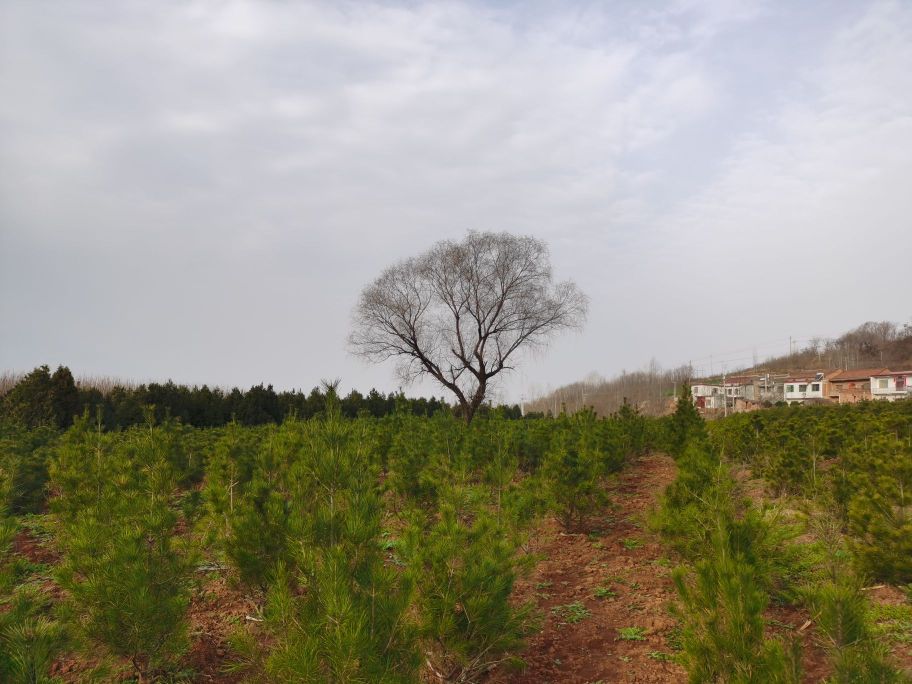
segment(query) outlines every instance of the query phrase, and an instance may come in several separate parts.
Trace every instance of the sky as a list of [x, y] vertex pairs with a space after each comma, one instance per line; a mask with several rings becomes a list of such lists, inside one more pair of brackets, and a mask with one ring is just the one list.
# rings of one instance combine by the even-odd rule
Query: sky
[[[222, 0], [0, 0], [0, 370], [26, 370], [43, 363], [68, 365], [75, 374], [246, 387], [261, 382], [308, 390], [324, 379], [341, 379], [342, 388], [397, 390], [401, 385], [391, 365], [370, 366], [350, 353], [346, 341], [359, 291], [388, 265], [473, 229], [533, 235], [549, 243], [556, 278], [573, 278], [591, 300], [585, 329], [559, 337], [500, 382], [496, 397], [507, 402], [597, 373], [604, 377], [658, 363], [719, 370], [788, 351], [788, 341], [836, 335], [867, 320], [910, 321], [912, 305], [912, 2], [679, 0], [651, 2], [322, 2]], [[431, 383], [420, 383], [407, 393], [443, 395]]]

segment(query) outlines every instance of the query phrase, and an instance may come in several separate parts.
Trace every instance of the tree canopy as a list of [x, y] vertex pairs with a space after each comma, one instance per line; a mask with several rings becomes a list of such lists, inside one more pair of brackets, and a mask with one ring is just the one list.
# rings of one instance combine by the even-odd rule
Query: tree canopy
[[465, 419], [469, 422], [485, 398], [493, 377], [512, 368], [519, 350], [544, 343], [553, 333], [582, 326], [587, 312], [587, 298], [571, 280], [554, 282], [547, 245], [530, 236], [516, 236], [508, 233], [470, 232], [462, 241], [439, 241], [426, 253], [393, 264], [363, 290], [354, 313], [354, 328], [349, 341], [355, 352], [374, 362], [396, 359], [401, 377], [409, 382], [427, 374], [455, 395]]

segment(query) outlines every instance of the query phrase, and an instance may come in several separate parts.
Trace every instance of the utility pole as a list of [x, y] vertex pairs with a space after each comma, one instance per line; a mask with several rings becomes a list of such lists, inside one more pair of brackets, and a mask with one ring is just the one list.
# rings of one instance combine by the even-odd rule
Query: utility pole
[[727, 417], [727, 413], [728, 395], [726, 385], [726, 373], [725, 368], [723, 365], [722, 374], [722, 381], [724, 409], [724, 416]]

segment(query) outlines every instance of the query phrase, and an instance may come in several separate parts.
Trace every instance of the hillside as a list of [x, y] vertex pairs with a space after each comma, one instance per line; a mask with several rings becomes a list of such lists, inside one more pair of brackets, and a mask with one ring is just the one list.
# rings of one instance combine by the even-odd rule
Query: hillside
[[[835, 338], [813, 338], [807, 345], [791, 354], [770, 358], [754, 366], [728, 369], [729, 373], [755, 373], [804, 369], [850, 369], [870, 367], [885, 367], [900, 369], [912, 367], [912, 322], [902, 325], [888, 321], [876, 322], [871, 321], [862, 324]], [[625, 400], [636, 405], [646, 415], [664, 415], [673, 408], [673, 399], [682, 382], [696, 378], [694, 369], [687, 364], [665, 371], [654, 360], [646, 369], [613, 377], [609, 379], [600, 378], [573, 382], [534, 399], [526, 404], [526, 411], [557, 414], [564, 410], [572, 412], [588, 406], [592, 408], [600, 415], [608, 415], [618, 410]]]

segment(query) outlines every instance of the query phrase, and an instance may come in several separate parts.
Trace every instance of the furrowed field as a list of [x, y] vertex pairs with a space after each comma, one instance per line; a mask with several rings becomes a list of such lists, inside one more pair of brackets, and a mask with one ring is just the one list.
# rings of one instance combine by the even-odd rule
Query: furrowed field
[[112, 431], [87, 413], [66, 430], [0, 426], [0, 591], [0, 681], [325, 682], [799, 682], [901, 682], [912, 665], [912, 402], [772, 409], [704, 424], [685, 396], [673, 417], [650, 420], [627, 407], [608, 419], [585, 412], [553, 418], [506, 419], [495, 411], [467, 424], [443, 411], [419, 418], [404, 405], [388, 417], [344, 417], [331, 390], [321, 412], [308, 420], [287, 419], [279, 425], [197, 428], [149, 416], [145, 424]]

